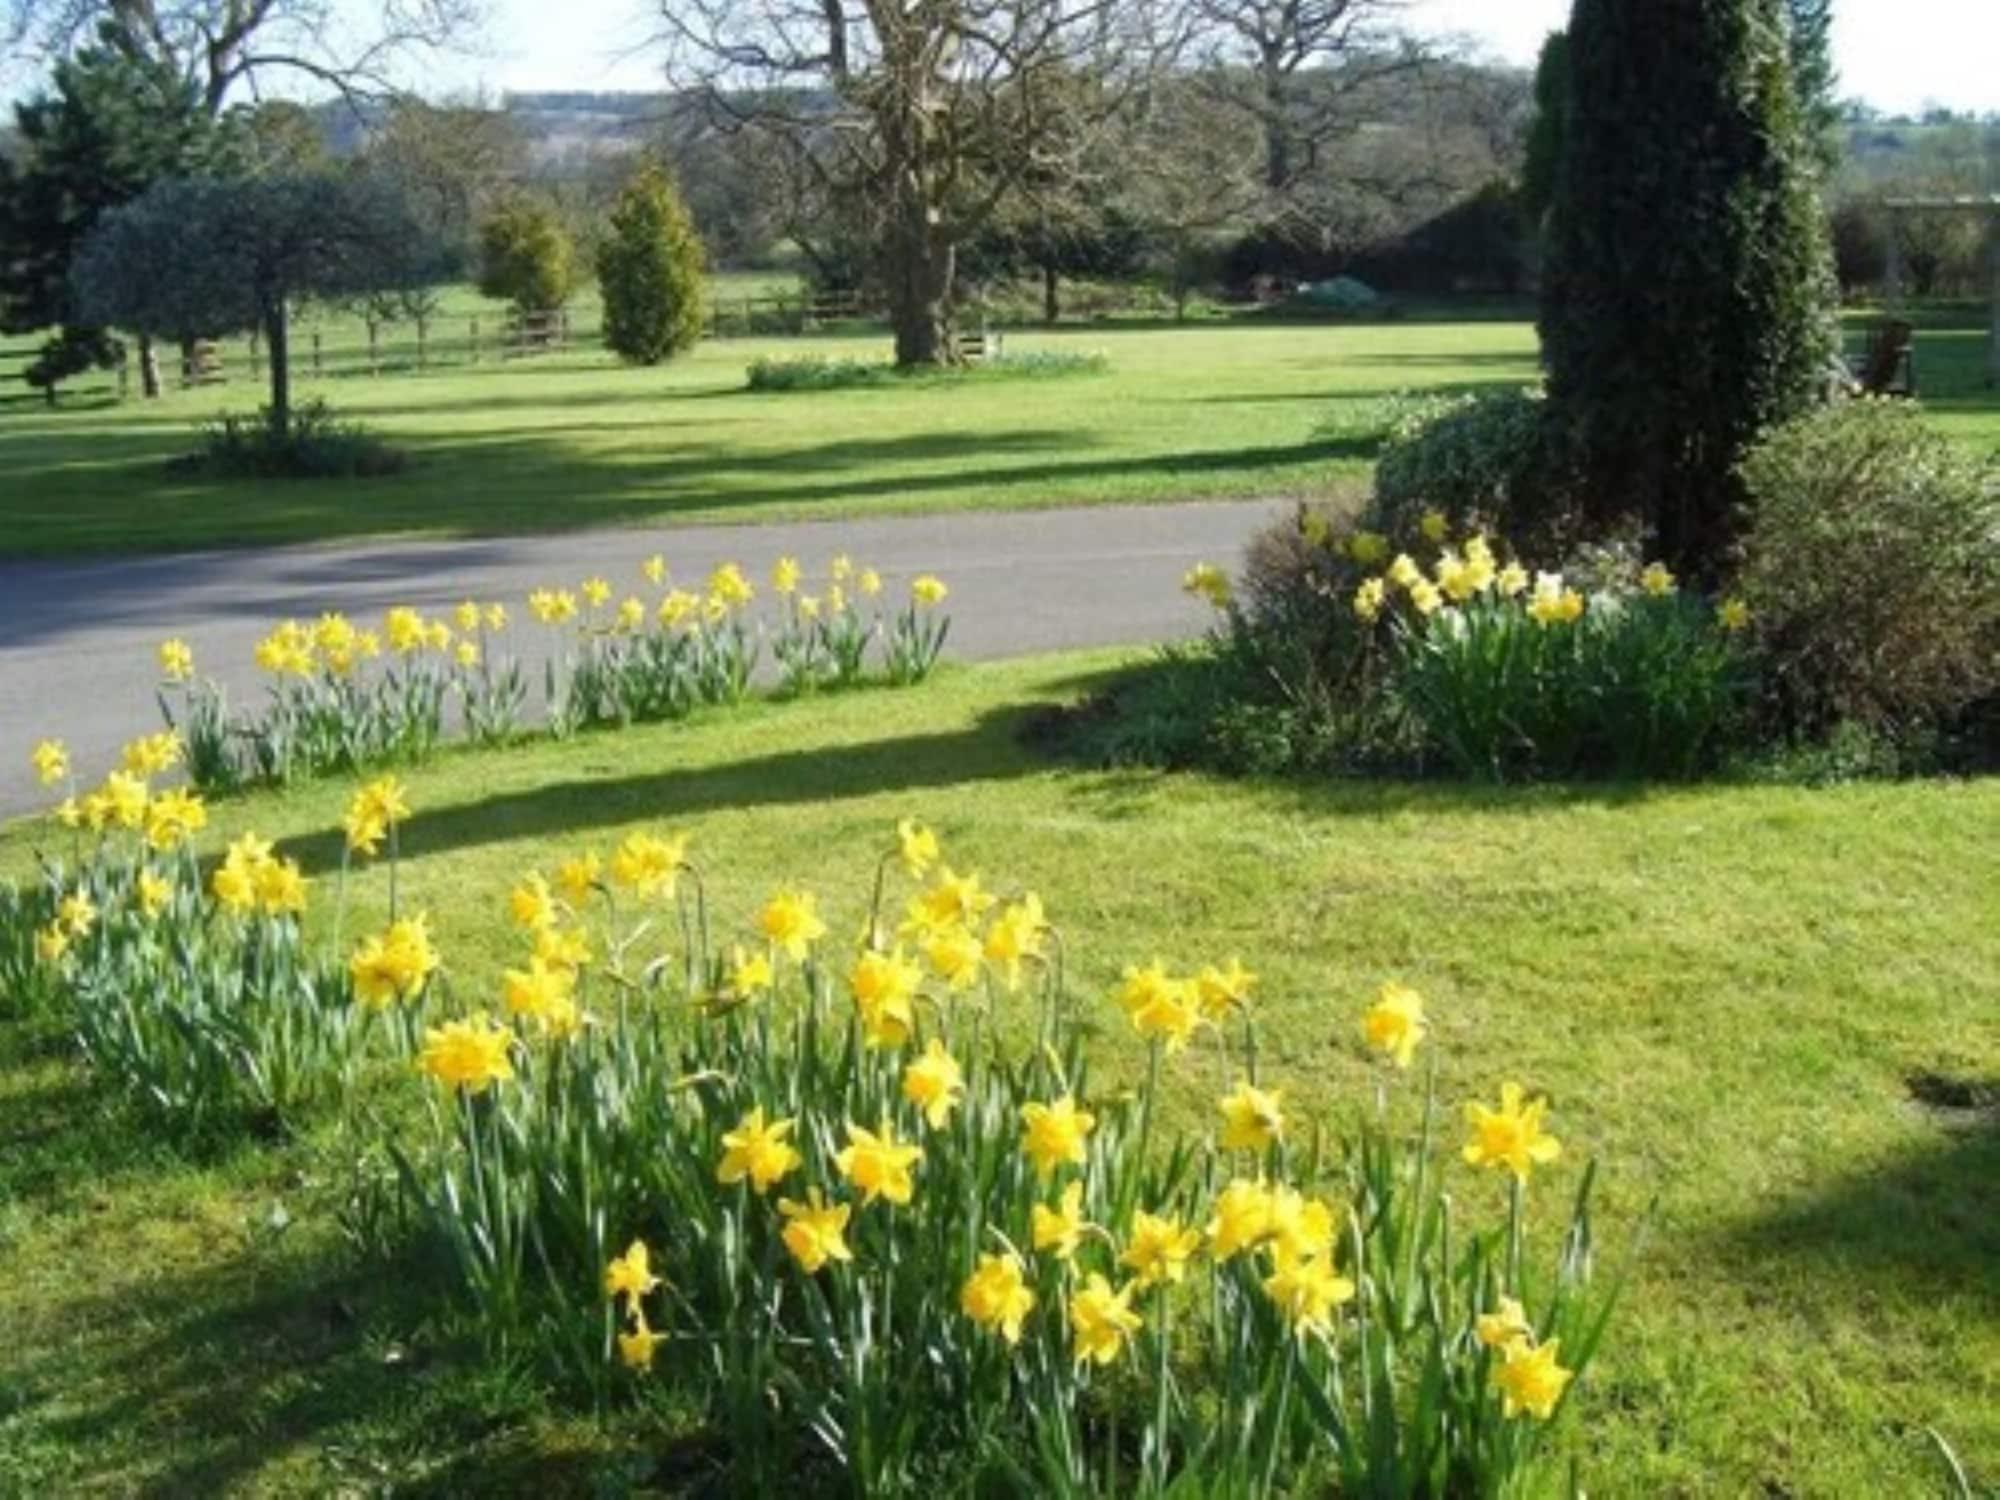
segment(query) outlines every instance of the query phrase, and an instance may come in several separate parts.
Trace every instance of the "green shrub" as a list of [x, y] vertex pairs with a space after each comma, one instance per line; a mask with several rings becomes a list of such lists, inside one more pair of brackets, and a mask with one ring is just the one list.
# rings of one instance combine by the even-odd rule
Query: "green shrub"
[[604, 336], [606, 344], [628, 363], [652, 365], [693, 346], [701, 337], [703, 248], [685, 208], [666, 175], [650, 165], [643, 168], [623, 192], [611, 216], [609, 235], [597, 249], [596, 264], [604, 302]]
[[1991, 713], [1981, 705], [2000, 690], [2000, 473], [1928, 428], [1915, 408], [1881, 401], [1859, 401], [1811, 414], [1774, 430], [1752, 452], [1741, 469], [1749, 499], [1748, 534], [1741, 550], [1739, 580], [1766, 668], [1767, 708], [1779, 732], [1819, 736], [1846, 720], [1897, 737]]
[[478, 287], [482, 295], [511, 302], [523, 314], [549, 313], [561, 307], [571, 293], [575, 276], [573, 243], [559, 215], [549, 205], [523, 195], [504, 203], [493, 211], [481, 226]]
[[887, 361], [809, 356], [780, 359], [760, 357], [747, 368], [748, 389], [763, 392], [819, 391], [878, 387], [903, 383], [1052, 377], [1099, 373], [1109, 368], [1108, 357], [1101, 352], [1035, 351], [995, 358], [959, 368], [906, 370]]
[[224, 414], [202, 428], [200, 452], [175, 464], [216, 478], [374, 478], [401, 472], [406, 456], [357, 423], [340, 420], [324, 402], [315, 400], [293, 411], [286, 431], [279, 432], [268, 407], [255, 415]]
[[1456, 532], [1485, 528], [1538, 556], [1559, 557], [1587, 536], [1551, 410], [1539, 390], [1528, 388], [1412, 404], [1397, 420], [1381, 452], [1367, 525], [1389, 536], [1412, 533], [1424, 513], [1444, 513]]

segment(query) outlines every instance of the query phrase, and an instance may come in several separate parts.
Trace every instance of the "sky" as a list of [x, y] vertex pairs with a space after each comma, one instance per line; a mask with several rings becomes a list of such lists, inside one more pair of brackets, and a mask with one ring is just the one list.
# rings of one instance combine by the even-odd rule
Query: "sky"
[[[1842, 96], [1859, 96], [1886, 113], [1913, 113], [1933, 103], [1978, 112], [2000, 111], [2000, 0], [1835, 0], [1835, 47]], [[454, 60], [415, 82], [425, 94], [472, 91], [649, 90], [661, 86], [657, 51], [645, 45], [659, 12], [649, 0], [490, 0], [491, 24], [480, 56]], [[1566, 22], [1571, 0], [1405, 0], [1409, 22], [1419, 32], [1462, 34], [1490, 58], [1530, 65], [1546, 32]], [[16, 92], [27, 79], [16, 69], [0, 69], [0, 100]], [[371, 0], [342, 0], [343, 8], [358, 12]]]
[[[2000, 0], [1835, 0], [1836, 53], [1842, 96], [1858, 95], [1887, 113], [1914, 112], [1933, 102], [1959, 110], [2000, 111]], [[652, 10], [641, 0], [494, 0], [493, 57], [467, 67], [464, 74], [496, 90], [646, 89], [657, 86], [659, 70], [642, 48]], [[1409, 20], [1418, 31], [1463, 33], [1490, 57], [1530, 65], [1545, 34], [1566, 22], [1570, 0], [1409, 0]]]

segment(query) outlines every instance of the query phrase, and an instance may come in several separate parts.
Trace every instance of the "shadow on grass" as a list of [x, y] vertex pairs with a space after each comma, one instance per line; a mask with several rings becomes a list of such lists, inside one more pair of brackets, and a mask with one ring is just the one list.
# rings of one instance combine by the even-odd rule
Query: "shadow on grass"
[[1731, 1248], [1759, 1259], [1784, 1259], [1856, 1289], [1887, 1282], [1920, 1288], [1925, 1295], [1970, 1297], [1984, 1307], [1986, 1316], [2000, 1315], [2000, 1112], [1989, 1106], [1981, 1110], [1939, 1112], [1962, 1117], [1939, 1126], [1935, 1140], [1879, 1166], [1829, 1178], [1815, 1189], [1773, 1206], [1767, 1214], [1726, 1234]]
[[[716, 765], [654, 771], [631, 776], [570, 780], [457, 805], [417, 811], [400, 829], [401, 848], [415, 858], [494, 843], [557, 836], [584, 838], [593, 829], [626, 825], [643, 820], [673, 820], [715, 811], [826, 803], [903, 791], [928, 790], [1015, 779], [1048, 769], [1022, 743], [1022, 729], [1033, 706], [1013, 706], [984, 715], [973, 728], [937, 734], [892, 737], [811, 750], [789, 751]], [[343, 841], [330, 830], [284, 845], [310, 875], [339, 869]]]

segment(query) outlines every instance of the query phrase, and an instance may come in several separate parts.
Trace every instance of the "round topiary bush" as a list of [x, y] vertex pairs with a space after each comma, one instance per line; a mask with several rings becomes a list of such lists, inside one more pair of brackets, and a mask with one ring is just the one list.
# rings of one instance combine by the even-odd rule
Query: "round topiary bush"
[[1844, 722], [1895, 735], [1955, 724], [2000, 692], [2000, 473], [1927, 426], [1914, 406], [1864, 399], [1824, 409], [1775, 428], [1753, 449], [1741, 468], [1748, 501], [1738, 580], [1765, 660], [1769, 710], [1785, 730], [1819, 735]]
[[1367, 526], [1388, 535], [1408, 534], [1429, 511], [1443, 512], [1455, 532], [1485, 528], [1535, 555], [1559, 557], [1588, 537], [1555, 414], [1538, 389], [1527, 388], [1462, 397], [1415, 409], [1392, 430], [1380, 454]]

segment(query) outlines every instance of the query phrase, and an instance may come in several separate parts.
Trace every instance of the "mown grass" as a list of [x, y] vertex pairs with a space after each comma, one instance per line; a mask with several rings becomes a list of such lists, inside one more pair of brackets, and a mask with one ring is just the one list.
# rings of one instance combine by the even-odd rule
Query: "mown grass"
[[[574, 310], [580, 340], [568, 351], [500, 361], [490, 349], [501, 310], [455, 293], [433, 337], [462, 341], [476, 312], [489, 347], [485, 361], [368, 377], [351, 320], [326, 324], [346, 375], [315, 380], [301, 335], [299, 397], [322, 397], [410, 453], [405, 473], [365, 482], [224, 481], [168, 472], [167, 461], [191, 447], [194, 426], [224, 410], [250, 411], [265, 398], [235, 345], [230, 383], [122, 405], [99, 383], [47, 412], [18, 386], [0, 392], [0, 557], [263, 544], [383, 535], [450, 537], [677, 520], [753, 520], [1311, 493], [1367, 472], [1374, 443], [1339, 433], [1340, 418], [1400, 390], [1465, 390], [1533, 379], [1537, 352], [1531, 324], [1483, 309], [1377, 324], [1286, 324], [1256, 313], [1185, 325], [1118, 322], [1009, 333], [1013, 354], [1104, 354], [1105, 372], [1058, 382], [897, 382], [878, 388], [762, 394], [745, 389], [745, 370], [756, 359], [880, 360], [887, 348], [881, 332], [708, 340], [687, 357], [655, 370], [622, 368], [588, 336], [597, 316], [586, 298]], [[1973, 306], [1933, 309], [1919, 332], [1918, 371], [1927, 402], [1941, 428], [1983, 449], [2000, 453], [2000, 395], [1984, 385], [1984, 317]], [[771, 292], [762, 281], [719, 285], [724, 300]], [[409, 365], [408, 329], [384, 362]], [[1858, 349], [1871, 314], [1854, 315], [1849, 339]]]
[[[931, 820], [955, 862], [1046, 896], [1084, 994], [1104, 992], [1122, 964], [1158, 955], [1180, 965], [1239, 953], [1263, 975], [1263, 1053], [1298, 1111], [1333, 1122], [1367, 1098], [1372, 1075], [1351, 1042], [1356, 1009], [1383, 977], [1402, 976], [1429, 995], [1447, 1098], [1491, 1091], [1503, 1076], [1551, 1090], [1568, 1156], [1547, 1189], [1560, 1194], [1592, 1155], [1604, 1170], [1600, 1236], [1616, 1256], [1659, 1200], [1630, 1300], [1568, 1431], [1593, 1495], [1922, 1495], [1939, 1481], [1923, 1430], [1934, 1424], [1989, 1484], [2000, 1463], [2000, 1119], [1924, 1078], [1980, 1087], [2000, 1079], [2000, 862], [1992, 848], [2000, 782], [1673, 789], [1260, 784], [1052, 765], [1020, 738], [1037, 704], [1070, 700], [1123, 658], [1100, 653], [948, 671], [925, 690], [756, 706], [726, 718], [443, 760], [413, 773], [404, 890], [432, 909], [461, 997], [484, 998], [511, 948], [500, 897], [520, 871], [644, 825], [688, 830], [726, 925], [783, 879], [819, 890], [836, 933], [858, 922], [874, 850], [899, 815]], [[357, 1273], [333, 1228], [344, 1166], [326, 1137], [191, 1162], [167, 1153], [80, 1077], [48, 1030], [0, 1024], [0, 1454], [0, 1492], [319, 1493], [356, 1488], [441, 1493], [677, 1491], [673, 1451], [662, 1435], [551, 1408], [526, 1372], [476, 1359], [417, 1274]], [[319, 875], [318, 918], [328, 915], [344, 785], [228, 804], [210, 841], [251, 825], [278, 836]], [[1199, 1054], [1172, 1079], [1175, 1113], [1199, 1123], [1218, 1078]], [[1102, 1049], [1134, 1077], [1141, 1055], [1107, 1004]], [[19, 867], [36, 830], [0, 835], [0, 869]], [[352, 893], [363, 914], [381, 910], [385, 879], [371, 870]], [[1468, 1174], [1459, 1189], [1470, 1206], [1493, 1188]]]

